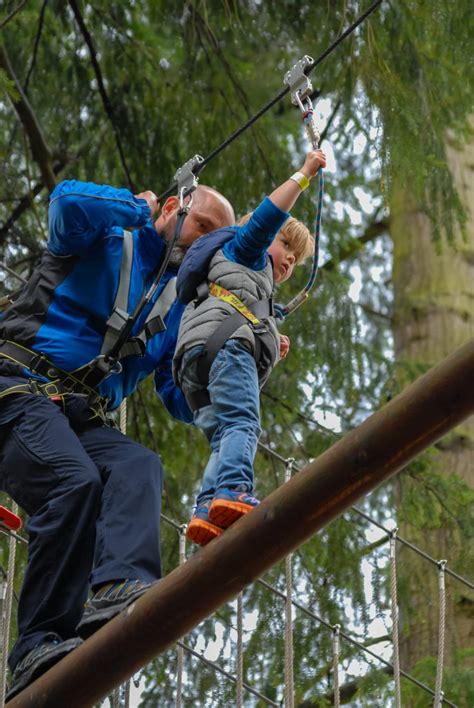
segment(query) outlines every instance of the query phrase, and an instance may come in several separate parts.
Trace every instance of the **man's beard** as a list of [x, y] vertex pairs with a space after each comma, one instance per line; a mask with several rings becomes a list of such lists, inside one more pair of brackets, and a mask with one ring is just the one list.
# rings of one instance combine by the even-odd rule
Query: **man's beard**
[[169, 261], [169, 265], [173, 267], [178, 268], [183, 260], [187, 250], [187, 247], [179, 244], [175, 244], [172, 249]]
[[[171, 254], [169, 261], [169, 265], [175, 268], [179, 267], [190, 245], [185, 245], [178, 242], [172, 247]], [[175, 224], [171, 224], [167, 223], [162, 231], [167, 247], [172, 243], [175, 235]]]

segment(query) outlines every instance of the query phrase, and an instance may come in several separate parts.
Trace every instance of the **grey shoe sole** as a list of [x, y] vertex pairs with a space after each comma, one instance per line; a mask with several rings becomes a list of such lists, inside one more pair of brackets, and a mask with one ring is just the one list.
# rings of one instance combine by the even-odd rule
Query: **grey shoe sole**
[[86, 609], [80, 623], [76, 626], [76, 631], [81, 638], [86, 639], [91, 636], [106, 623], [125, 609], [137, 599], [143, 595], [150, 587], [146, 587], [141, 589], [130, 595], [126, 600], [119, 604], [112, 605], [101, 609]]
[[29, 669], [22, 672], [18, 678], [12, 682], [6, 695], [6, 701], [7, 703], [35, 680], [57, 663], [69, 653], [83, 643], [82, 639], [75, 637], [56, 645], [52, 645], [51, 651], [46, 653], [29, 667]]

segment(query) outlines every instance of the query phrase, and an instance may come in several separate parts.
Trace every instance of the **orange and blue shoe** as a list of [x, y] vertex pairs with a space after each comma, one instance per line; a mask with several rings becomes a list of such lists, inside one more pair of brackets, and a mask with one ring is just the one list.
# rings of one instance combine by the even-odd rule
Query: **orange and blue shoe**
[[187, 527], [186, 535], [188, 539], [197, 544], [203, 546], [222, 534], [223, 529], [209, 520], [209, 509], [211, 504], [211, 500], [207, 500], [197, 506]]
[[209, 518], [211, 522], [225, 529], [230, 526], [242, 516], [246, 514], [260, 504], [259, 500], [251, 494], [243, 487], [236, 487], [234, 488], [225, 488], [217, 491], [212, 501], [209, 511]]

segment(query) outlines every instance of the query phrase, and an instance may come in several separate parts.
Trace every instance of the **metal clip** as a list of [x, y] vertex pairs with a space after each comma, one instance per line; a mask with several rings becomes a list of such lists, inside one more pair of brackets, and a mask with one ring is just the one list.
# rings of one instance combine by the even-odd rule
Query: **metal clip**
[[[302, 111], [308, 110], [303, 104], [303, 99], [308, 98], [313, 91], [313, 87], [310, 79], [305, 73], [305, 69], [313, 65], [314, 61], [310, 56], [306, 55], [301, 59], [285, 74], [284, 83], [288, 85], [290, 89], [292, 103], [300, 107]], [[309, 101], [310, 107], [312, 107], [311, 101]]]
[[193, 170], [204, 161], [203, 157], [197, 154], [181, 166], [176, 172], [174, 178], [178, 186], [178, 192], [180, 205], [180, 209], [184, 209], [184, 201], [187, 196], [191, 195], [191, 198], [186, 207], [188, 212], [191, 207], [193, 198], [192, 193], [196, 188], [198, 184], [198, 179]]

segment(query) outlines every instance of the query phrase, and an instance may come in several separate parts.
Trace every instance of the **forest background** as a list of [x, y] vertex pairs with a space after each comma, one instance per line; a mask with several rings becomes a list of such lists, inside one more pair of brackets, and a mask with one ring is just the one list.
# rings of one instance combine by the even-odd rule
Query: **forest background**
[[[285, 457], [295, 457], [298, 465], [311, 461], [405, 386], [473, 335], [474, 189], [472, 6], [468, 1], [385, 0], [374, 14], [313, 73], [315, 108], [329, 160], [323, 216], [321, 270], [310, 298], [282, 327], [293, 343], [289, 358], [277, 368], [262, 394], [263, 442]], [[169, 186], [177, 168], [196, 153], [205, 155], [281, 90], [284, 73], [306, 53], [316, 58], [369, 4], [352, 0], [326, 2], [229, 0], [95, 2], [47, 0], [4, 0], [0, 6], [0, 238], [2, 263], [27, 279], [38, 261], [47, 238], [47, 196], [59, 179], [75, 178], [160, 193]], [[401, 534], [466, 577], [473, 577], [473, 422], [469, 420], [364, 501], [359, 506], [378, 521], [398, 526]], [[336, 623], [379, 654], [391, 659], [387, 542], [351, 511], [303, 546], [294, 557], [295, 598], [332, 624]], [[206, 168], [200, 178], [228, 196], [241, 216], [301, 163], [307, 146], [299, 112], [286, 97]], [[164, 512], [180, 523], [186, 522], [207, 454], [206, 443], [194, 428], [174, 422], [166, 413], [148, 381], [129, 400], [129, 435], [160, 453], [166, 470]], [[437, 571], [406, 549], [399, 549], [401, 667], [433, 687], [436, 673], [438, 592]], [[280, 600], [256, 585], [245, 592], [245, 680], [277, 702], [283, 697], [283, 608]], [[474, 706], [474, 598], [461, 583], [448, 581], [445, 697], [460, 706]], [[331, 635], [324, 627], [297, 613], [295, 619], [295, 706], [329, 706], [332, 682]], [[351, 645], [343, 644], [341, 665], [345, 702], [355, 706], [393, 705], [393, 678]], [[229, 604], [185, 639], [232, 672], [234, 666], [235, 606]], [[185, 665], [184, 705], [232, 705], [234, 687], [188, 656]], [[174, 705], [176, 656], [172, 650], [148, 666], [140, 706]], [[283, 481], [284, 468], [267, 455], [257, 455], [256, 492], [262, 498]], [[162, 548], [166, 573], [177, 564], [178, 535], [163, 523]], [[315, 189], [299, 200], [295, 215], [311, 225], [315, 219]], [[403, 680], [403, 706], [428, 706], [427, 694]], [[295, 283], [280, 292], [285, 302], [304, 285], [308, 272], [302, 267]], [[18, 281], [3, 268], [0, 286], [3, 296], [18, 289]], [[283, 565], [266, 577], [284, 591]], [[17, 572], [18, 591], [25, 560], [21, 554]], [[6, 544], [1, 541], [1, 563], [5, 566]]]

